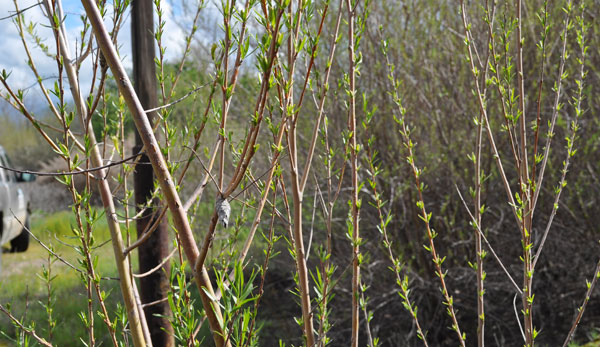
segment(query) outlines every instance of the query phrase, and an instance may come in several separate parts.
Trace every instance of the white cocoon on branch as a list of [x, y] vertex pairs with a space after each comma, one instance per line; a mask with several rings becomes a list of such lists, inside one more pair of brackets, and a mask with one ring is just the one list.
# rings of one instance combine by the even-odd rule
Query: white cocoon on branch
[[231, 211], [231, 207], [229, 203], [226, 198], [220, 197], [219, 197], [216, 202], [216, 208], [218, 216], [218, 222], [222, 224], [224, 228], [227, 228], [230, 215]]

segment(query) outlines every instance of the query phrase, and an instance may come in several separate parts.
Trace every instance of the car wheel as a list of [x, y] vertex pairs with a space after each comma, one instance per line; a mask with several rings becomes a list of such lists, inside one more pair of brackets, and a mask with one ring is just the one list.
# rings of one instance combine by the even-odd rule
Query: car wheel
[[21, 232], [17, 237], [10, 241], [11, 245], [11, 252], [24, 252], [28, 249], [30, 236], [28, 231], [29, 227], [29, 217], [27, 217], [25, 222], [25, 226]]

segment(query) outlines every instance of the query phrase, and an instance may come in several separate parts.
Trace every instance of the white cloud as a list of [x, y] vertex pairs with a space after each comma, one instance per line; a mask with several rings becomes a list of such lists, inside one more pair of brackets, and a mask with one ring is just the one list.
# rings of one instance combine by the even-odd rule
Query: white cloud
[[[17, 30], [12, 19], [0, 20], [0, 31], [4, 36], [0, 44], [0, 68], [12, 72], [8, 80], [11, 88], [22, 89], [34, 86], [26, 91], [30, 103], [41, 95], [35, 85], [36, 79], [27, 62], [27, 57]], [[173, 8], [164, 0], [161, 5], [166, 23], [163, 36], [163, 42], [167, 49], [165, 59], [170, 60], [175, 59], [182, 53], [186, 35], [174, 17]], [[76, 47], [80, 47], [80, 31], [83, 27], [79, 16], [85, 12], [80, 2], [76, 0], [63, 0], [63, 6], [66, 17], [65, 22], [70, 49], [74, 51]], [[42, 50], [36, 47], [31, 37], [26, 34], [26, 39], [40, 76], [45, 79], [44, 84], [49, 87], [53, 85], [58, 77], [57, 69], [55, 60], [46, 56]], [[40, 7], [37, 6], [27, 10], [24, 14], [26, 22], [36, 23], [36, 33], [48, 47], [51, 55], [56, 52], [52, 32], [48, 27], [48, 20], [44, 15]], [[119, 51], [126, 69], [132, 69], [130, 14], [128, 9], [117, 39]], [[84, 91], [90, 88], [92, 76], [92, 62], [88, 57], [88, 63], [81, 66], [80, 80]], [[12, 0], [0, 0], [0, 17], [5, 17], [14, 13], [15, 9]], [[18, 0], [19, 9], [23, 9], [35, 4], [37, 0]], [[110, 6], [107, 13], [112, 13]], [[155, 25], [159, 24], [155, 18]], [[113, 24], [107, 20], [106, 24]]]
[[[0, 44], [0, 67], [11, 73], [9, 80], [10, 84], [17, 88], [25, 88], [37, 82], [27, 63], [27, 56], [16, 26], [12, 18], [0, 21], [0, 30], [3, 34], [3, 39]], [[49, 47], [50, 51], [55, 51], [54, 41], [50, 39], [51, 32], [48, 27], [48, 19], [45, 18], [39, 7], [34, 7], [25, 12], [25, 27], [29, 22], [36, 23], [34, 32], [42, 38], [42, 42]], [[43, 78], [50, 76], [53, 72], [52, 67], [56, 64], [53, 60], [45, 55], [39, 48], [36, 48], [34, 43], [30, 38], [26, 36], [28, 45], [36, 66]], [[0, 6], [3, 10], [0, 13], [0, 18], [14, 14], [15, 10], [14, 3], [10, 0], [0, 0]], [[23, 9], [35, 4], [36, 0], [23, 0], [18, 2], [19, 8]]]

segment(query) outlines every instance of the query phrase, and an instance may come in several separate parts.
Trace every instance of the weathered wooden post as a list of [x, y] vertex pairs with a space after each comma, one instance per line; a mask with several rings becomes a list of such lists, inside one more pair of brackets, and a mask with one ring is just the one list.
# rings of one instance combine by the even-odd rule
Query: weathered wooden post
[[[132, 0], [132, 23], [131, 31], [132, 37], [133, 72], [134, 88], [144, 109], [155, 108], [158, 104], [157, 90], [158, 86], [154, 59], [155, 55], [154, 26], [153, 22], [154, 14], [152, 0]], [[154, 303], [144, 309], [145, 314], [153, 345], [158, 346], [174, 346], [174, 340], [171, 326], [167, 318], [171, 313], [166, 297], [169, 286], [169, 266], [167, 262], [162, 268], [147, 276], [140, 278], [140, 295], [143, 304]], [[149, 239], [138, 247], [139, 265], [139, 273], [144, 273], [158, 266], [164, 258], [168, 256], [168, 248], [169, 242], [167, 224], [163, 217]], [[141, 205], [145, 206], [154, 189], [154, 178], [153, 169], [147, 156], [143, 154], [135, 168], [134, 177], [135, 202], [138, 212]], [[153, 212], [158, 209], [159, 201], [155, 200], [137, 221], [137, 229], [138, 237], [155, 222]], [[143, 147], [142, 139], [136, 129], [133, 153], [138, 153]], [[155, 117], [153, 112], [148, 115], [150, 123]]]

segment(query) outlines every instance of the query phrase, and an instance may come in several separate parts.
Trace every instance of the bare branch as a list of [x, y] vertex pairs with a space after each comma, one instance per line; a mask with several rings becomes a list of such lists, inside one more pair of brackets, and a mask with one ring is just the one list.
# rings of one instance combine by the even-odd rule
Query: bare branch
[[23, 9], [16, 11], [10, 15], [0, 18], [0, 21], [12, 18], [13, 17], [17, 16], [27, 11], [28, 10], [38, 6], [42, 4], [41, 2], [37, 2], [37, 3]]
[[516, 283], [496, 253], [486, 237], [480, 228], [475, 218], [469, 209], [460, 191], [457, 186], [455, 186], [460, 198], [472, 221], [475, 227], [478, 232], [482, 237], [484, 241], [490, 250], [492, 254], [513, 285], [518, 293], [521, 295], [523, 295], [522, 291]]
[[61, 172], [43, 172], [27, 170], [20, 170], [0, 165], [0, 168], [10, 171], [23, 174], [30, 174], [38, 176], [49, 176], [53, 177], [58, 176], [65, 176], [83, 174], [102, 170], [110, 167], [119, 165], [136, 158], [144, 153], [141, 152], [121, 160], [115, 162], [111, 162], [106, 165], [92, 168], [88, 169], [81, 169], [77, 171]]
[[207, 86], [212, 83], [211, 81], [211, 83], [207, 83], [197, 87], [193, 89], [180, 98], [172, 102], [165, 105], [159, 106], [151, 109], [145, 110], [145, 113], [149, 113], [163, 109], [168, 108], [182, 101], [183, 101], [190, 96], [197, 92], [201, 89]]
[[12, 320], [14, 324], [18, 325], [20, 329], [21, 329], [25, 332], [30, 335], [38, 341], [41, 345], [52, 347], [52, 344], [48, 342], [44, 339], [40, 337], [36, 334], [34, 329], [32, 328], [25, 327], [17, 318], [12, 315], [10, 311], [6, 309], [3, 305], [0, 304], [0, 311], [1, 311], [5, 314]]
[[140, 274], [132, 274], [132, 276], [136, 278], [140, 278], [148, 276], [160, 269], [175, 253], [177, 250], [177, 248], [174, 248], [168, 256], [164, 258], [162, 262], [152, 269], [144, 273]]

